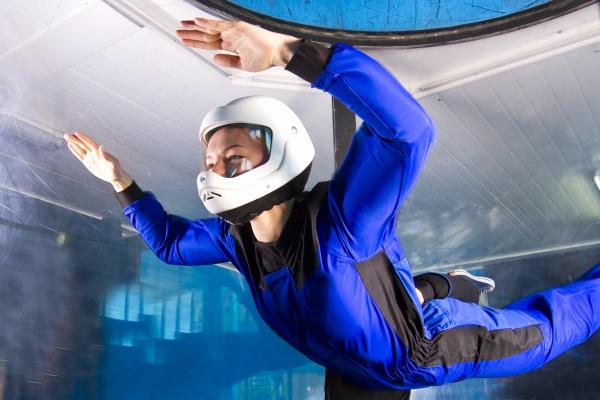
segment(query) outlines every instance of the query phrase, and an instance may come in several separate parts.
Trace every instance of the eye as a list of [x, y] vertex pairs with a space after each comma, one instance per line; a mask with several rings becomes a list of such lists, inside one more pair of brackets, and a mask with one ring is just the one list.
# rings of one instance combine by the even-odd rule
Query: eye
[[241, 161], [244, 157], [240, 155], [231, 155], [233, 156], [229, 156], [227, 159], [228, 162], [237, 162]]
[[226, 176], [231, 178], [244, 173], [248, 169], [252, 168], [247, 168], [248, 160], [242, 155], [238, 155], [234, 154], [226, 158]]

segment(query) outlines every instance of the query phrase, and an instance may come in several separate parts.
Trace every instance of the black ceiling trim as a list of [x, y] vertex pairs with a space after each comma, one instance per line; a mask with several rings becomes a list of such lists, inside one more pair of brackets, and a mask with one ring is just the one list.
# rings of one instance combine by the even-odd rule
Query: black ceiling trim
[[185, 0], [189, 3], [211, 14], [230, 19], [237, 19], [252, 23], [274, 31], [326, 43], [344, 42], [352, 45], [367, 46], [423, 47], [467, 41], [500, 34], [516, 30], [543, 22], [569, 13], [594, 3], [599, 0], [556, 0], [520, 12], [489, 20], [447, 28], [424, 30], [388, 32], [356, 31], [330, 29], [295, 23], [275, 18], [246, 9], [228, 1], [218, 0]]

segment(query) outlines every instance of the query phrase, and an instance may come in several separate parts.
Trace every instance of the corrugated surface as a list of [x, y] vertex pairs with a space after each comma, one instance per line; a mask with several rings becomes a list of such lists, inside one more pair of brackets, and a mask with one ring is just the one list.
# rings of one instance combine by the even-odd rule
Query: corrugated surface
[[438, 126], [438, 140], [410, 202], [400, 215], [399, 230], [414, 266], [420, 267], [469, 261], [480, 258], [503, 256], [518, 252], [539, 251], [555, 247], [575, 245], [600, 239], [600, 194], [593, 181], [594, 173], [600, 162], [600, 82], [596, 79], [600, 66], [600, 55], [596, 44], [569, 53], [422, 99], [422, 103]]
[[0, 3], [0, 13], [2, 24], [0, 28], [0, 55], [20, 45], [34, 36], [42, 33], [48, 29], [54, 24], [85, 6], [89, 2], [84, 0], [45, 0], [43, 1], [4, 1]]

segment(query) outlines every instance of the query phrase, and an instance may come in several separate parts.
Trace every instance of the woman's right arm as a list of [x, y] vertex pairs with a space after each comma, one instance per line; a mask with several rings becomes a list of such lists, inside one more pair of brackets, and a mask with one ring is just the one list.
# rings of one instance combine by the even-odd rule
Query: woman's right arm
[[150, 248], [160, 259], [170, 264], [191, 265], [213, 264], [229, 261], [226, 252], [225, 244], [219, 239], [225, 236], [227, 227], [225, 223], [216, 218], [192, 221], [178, 216], [167, 214], [152, 193], [142, 191], [133, 180], [123, 169], [118, 160], [88, 136], [80, 131], [64, 136], [70, 151], [94, 176], [112, 185], [124, 209], [125, 214]]

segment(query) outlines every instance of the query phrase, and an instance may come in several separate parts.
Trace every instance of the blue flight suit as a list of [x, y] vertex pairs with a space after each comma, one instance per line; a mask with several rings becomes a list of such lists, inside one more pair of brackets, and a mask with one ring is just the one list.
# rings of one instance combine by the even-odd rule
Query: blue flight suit
[[300, 196], [294, 204], [292, 215], [276, 243], [262, 244], [255, 239], [248, 224], [237, 227], [217, 218], [190, 221], [166, 213], [150, 192], [124, 208], [124, 213], [158, 257], [168, 263], [190, 265], [212, 264], [230, 261], [245, 277], [259, 312], [269, 326], [291, 345], [316, 362], [368, 388], [413, 389], [476, 377], [494, 377], [518, 374], [538, 368], [568, 349], [583, 342], [598, 330], [600, 321], [600, 265], [573, 283], [529, 296], [500, 310], [452, 299], [434, 300], [421, 306], [416, 295], [410, 267], [396, 233], [396, 215], [419, 174], [435, 137], [434, 124], [415, 99], [377, 62], [350, 46], [339, 44], [333, 47], [327, 64], [312, 84], [338, 98], [364, 121], [356, 133], [345, 159], [330, 182]]

